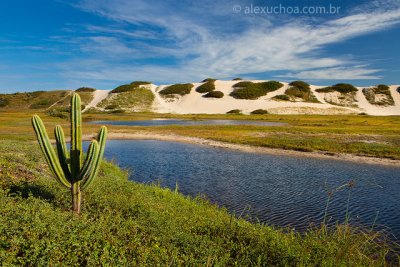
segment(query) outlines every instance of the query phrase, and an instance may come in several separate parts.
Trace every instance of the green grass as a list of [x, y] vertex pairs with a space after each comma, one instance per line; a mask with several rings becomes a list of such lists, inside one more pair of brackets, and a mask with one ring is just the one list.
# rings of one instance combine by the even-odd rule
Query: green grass
[[[234, 217], [225, 210], [209, 203], [202, 197], [191, 198], [155, 185], [146, 185], [128, 181], [128, 173], [120, 169], [110, 162], [103, 162], [99, 176], [91, 188], [84, 193], [82, 214], [78, 217], [70, 211], [69, 193], [59, 186], [49, 174], [37, 143], [10, 140], [0, 142], [0, 236], [0, 266], [125, 266], [129, 265], [144, 266], [383, 266], [397, 263], [396, 255], [390, 251], [389, 244], [377, 233], [369, 232], [343, 225], [330, 229], [324, 227], [311, 229], [302, 235], [289, 229], [281, 229], [259, 224], [254, 224]], [[392, 257], [393, 262], [387, 262], [388, 252]]]
[[253, 100], [257, 99], [262, 96], [265, 96], [268, 92], [272, 92], [276, 90], [277, 90], [283, 86], [284, 85], [276, 81], [272, 81], [256, 83], [251, 82], [247, 81], [237, 82], [234, 86], [233, 84], [234, 89], [231, 93], [230, 95], [235, 98], [238, 99], [248, 99]]
[[[287, 95], [289, 100], [291, 101], [295, 101], [300, 98], [302, 101], [307, 102], [316, 103], [320, 103], [311, 90], [309, 84], [303, 81], [294, 81], [288, 84], [291, 86], [285, 91], [285, 95]], [[286, 98], [281, 95], [275, 97], [276, 99], [286, 101], [287, 98]]]

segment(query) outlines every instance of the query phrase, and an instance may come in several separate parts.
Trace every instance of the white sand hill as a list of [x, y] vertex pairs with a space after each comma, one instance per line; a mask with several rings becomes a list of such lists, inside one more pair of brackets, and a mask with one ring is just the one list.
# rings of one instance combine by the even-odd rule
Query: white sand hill
[[[400, 115], [400, 93], [396, 91], [399, 85], [394, 85], [390, 86], [390, 91], [394, 101], [394, 105], [381, 106], [370, 104], [367, 100], [362, 92], [363, 87], [357, 87], [358, 91], [353, 98], [346, 99], [344, 105], [336, 105], [331, 103], [340, 102], [343, 98], [338, 92], [328, 93], [319, 93], [314, 90], [318, 89], [326, 86], [317, 86], [311, 85], [311, 90], [320, 103], [280, 101], [270, 99], [277, 95], [284, 94], [285, 90], [290, 86], [285, 82], [283, 87], [256, 100], [235, 99], [229, 95], [233, 90], [232, 86], [240, 81], [227, 81], [217, 80], [215, 83], [216, 90], [224, 93], [223, 98], [206, 98], [200, 93], [196, 92], [195, 88], [203, 83], [194, 83], [191, 93], [183, 96], [178, 95], [174, 98], [165, 98], [157, 93], [169, 85], [162, 85], [158, 86], [153, 84], [147, 87], [154, 93], [155, 97], [152, 109], [154, 112], [161, 113], [192, 114], [223, 114], [234, 109], [240, 109], [244, 113], [249, 113], [257, 109], [264, 109], [276, 114], [321, 114], [325, 115], [332, 114], [357, 114], [363, 112], [372, 115]], [[100, 101], [106, 97], [105, 92], [95, 91], [94, 100], [87, 106], [96, 106]], [[263, 82], [266, 80], [250, 80], [253, 82]]]

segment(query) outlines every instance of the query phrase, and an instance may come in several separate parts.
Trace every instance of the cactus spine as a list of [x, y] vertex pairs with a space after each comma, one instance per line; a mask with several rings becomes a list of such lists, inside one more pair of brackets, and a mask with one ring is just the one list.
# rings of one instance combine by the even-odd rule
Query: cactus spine
[[71, 191], [72, 203], [72, 207], [73, 211], [79, 214], [81, 207], [81, 191], [86, 189], [93, 181], [99, 170], [104, 151], [106, 141], [107, 129], [104, 125], [101, 127], [96, 139], [92, 140], [89, 146], [86, 157], [83, 161], [82, 138], [82, 128], [81, 105], [81, 101], [78, 94], [74, 94], [71, 99], [71, 148], [68, 154], [63, 128], [59, 125], [56, 126], [54, 131], [56, 143], [57, 153], [55, 151], [51, 143], [43, 123], [38, 115], [34, 115], [32, 119], [32, 124], [40, 146], [52, 173], [60, 184], [66, 187]]

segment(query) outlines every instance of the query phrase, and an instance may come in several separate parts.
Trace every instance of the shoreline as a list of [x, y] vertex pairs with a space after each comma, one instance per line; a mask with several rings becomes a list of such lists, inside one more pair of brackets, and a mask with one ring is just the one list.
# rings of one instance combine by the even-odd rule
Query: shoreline
[[[188, 143], [226, 149], [235, 150], [248, 153], [254, 153], [287, 156], [302, 157], [337, 160], [342, 161], [388, 166], [395, 167], [400, 167], [400, 160], [396, 160], [385, 158], [381, 158], [362, 156], [344, 153], [318, 152], [303, 152], [301, 151], [272, 148], [230, 143], [195, 137], [190, 137], [170, 134], [168, 135], [148, 133], [117, 133], [109, 133], [107, 139], [112, 140], [152, 140], [167, 141]], [[87, 142], [92, 139], [93, 135], [85, 135], [81, 138]]]

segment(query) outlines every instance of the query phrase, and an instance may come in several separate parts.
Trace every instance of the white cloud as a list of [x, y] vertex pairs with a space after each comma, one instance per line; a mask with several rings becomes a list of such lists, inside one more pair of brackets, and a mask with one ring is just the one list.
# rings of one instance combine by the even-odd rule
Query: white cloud
[[[142, 66], [127, 66], [115, 61], [106, 61], [95, 69], [76, 69], [66, 72], [72, 75], [78, 75], [98, 79], [128, 80], [133, 76], [151, 79], [175, 81], [189, 78], [200, 79], [206, 76], [223, 77], [248, 73], [262, 73], [270, 71], [285, 71], [290, 72], [285, 77], [312, 79], [379, 79], [378, 69], [370, 68], [362, 61], [343, 56], [327, 56], [323, 51], [324, 46], [342, 42], [351, 38], [386, 29], [400, 23], [400, 8], [392, 0], [379, 2], [383, 8], [366, 11], [355, 9], [356, 13], [336, 19], [316, 23], [312, 21], [297, 20], [283, 23], [274, 24], [265, 17], [251, 18], [230, 14], [231, 3], [223, 1], [214, 4], [210, 1], [206, 9], [198, 4], [184, 0], [177, 5], [173, 5], [168, 1], [158, 1], [156, 5], [152, 1], [104, 0], [85, 0], [76, 5], [81, 9], [98, 14], [121, 24], [121, 29], [93, 26], [87, 28], [98, 34], [107, 34], [107, 36], [90, 36], [86, 45], [81, 46], [82, 51], [99, 58], [113, 58], [121, 56], [133, 62], [137, 59], [160, 57], [169, 57], [179, 62], [165, 67], [149, 64]], [[134, 38], [153, 38], [163, 41], [154, 43], [136, 42]], [[136, 28], [148, 29], [148, 25], [158, 29], [153, 31], [137, 31]], [[135, 27], [134, 31], [129, 31], [129, 25]], [[203, 14], [207, 10], [211, 12]]]

